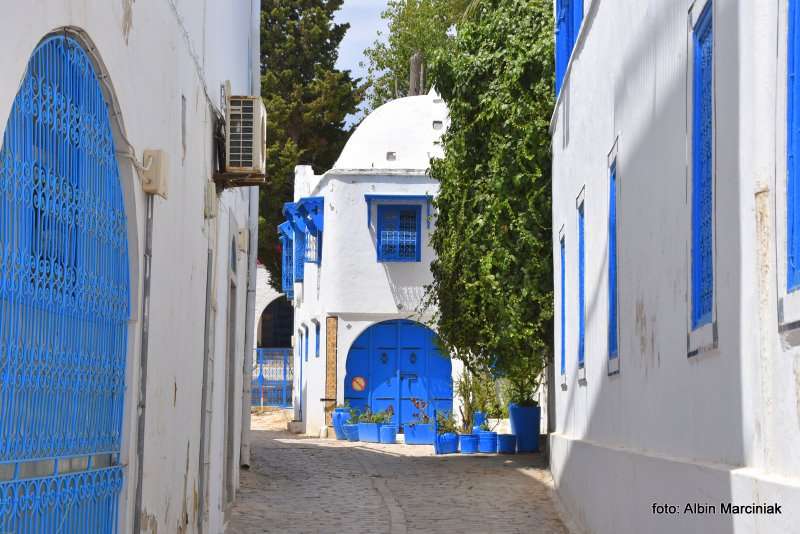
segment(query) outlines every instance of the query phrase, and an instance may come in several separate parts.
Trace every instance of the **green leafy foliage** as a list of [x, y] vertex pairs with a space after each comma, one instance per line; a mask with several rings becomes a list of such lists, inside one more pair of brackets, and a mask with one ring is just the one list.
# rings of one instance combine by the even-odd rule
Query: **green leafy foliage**
[[[386, 9], [382, 14], [382, 18], [388, 21], [388, 33], [385, 37], [378, 32], [378, 38], [371, 47], [365, 50], [370, 88], [368, 97], [369, 108], [374, 109], [386, 102], [395, 98], [407, 96], [409, 88], [410, 58], [418, 51], [422, 54], [426, 73], [428, 63], [438, 52], [446, 47], [455, 24], [463, 14], [468, 4], [468, 0], [389, 0]], [[424, 93], [431, 88], [430, 77], [426, 75], [424, 81]]]
[[449, 106], [452, 124], [444, 138], [445, 158], [432, 162], [431, 174], [442, 184], [436, 203], [438, 219], [431, 243], [438, 256], [432, 265], [434, 281], [429, 288], [427, 303], [437, 310], [436, 327], [445, 345], [471, 369], [489, 369], [509, 383], [510, 402], [531, 404], [542, 373], [552, 353], [553, 317], [551, 231], [551, 176], [549, 122], [553, 107], [553, 81], [552, 2], [548, 0], [488, 0], [476, 4], [470, 15], [459, 24], [456, 39], [437, 57], [432, 70], [434, 84]]
[[352, 79], [349, 71], [340, 71], [335, 68], [339, 45], [350, 25], [333, 23], [333, 15], [341, 6], [343, 0], [262, 0], [261, 15], [261, 63], [262, 67], [261, 90], [268, 113], [267, 166], [268, 185], [261, 189], [260, 206], [259, 258], [269, 271], [272, 285], [278, 290], [280, 283], [280, 244], [277, 234], [277, 225], [283, 221], [282, 210], [283, 203], [292, 200], [294, 167], [299, 164], [309, 164], [318, 172], [330, 169], [351, 133], [345, 127], [345, 116], [355, 112], [363, 97], [363, 89], [357, 80]]
[[437, 412], [437, 432], [439, 435], [447, 433], [456, 433], [458, 430], [458, 428], [456, 420], [452, 413], [448, 412]]

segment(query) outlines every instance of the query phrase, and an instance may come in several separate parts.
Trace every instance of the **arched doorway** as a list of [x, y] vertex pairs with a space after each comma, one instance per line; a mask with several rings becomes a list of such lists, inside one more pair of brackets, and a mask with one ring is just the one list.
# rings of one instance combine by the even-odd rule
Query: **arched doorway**
[[35, 49], [12, 107], [0, 150], [0, 406], [0, 464], [10, 476], [0, 477], [0, 532], [29, 532], [56, 529], [63, 532], [116, 532], [119, 495], [123, 482], [120, 451], [126, 365], [130, 291], [126, 214], [108, 109], [95, 66], [81, 45], [72, 37], [62, 34], [47, 38]]
[[421, 324], [407, 320], [393, 320], [372, 325], [358, 337], [348, 352], [344, 389], [345, 399], [351, 406], [362, 409], [368, 407], [374, 412], [387, 410], [390, 406], [395, 414], [393, 422], [401, 425], [414, 422], [419, 411], [415, 406], [415, 400], [422, 400], [426, 405], [427, 416], [433, 416], [433, 410], [452, 412], [453, 395], [451, 359], [441, 354], [438, 344], [438, 337], [433, 331]]
[[268, 406], [291, 407], [293, 391], [293, 362], [291, 344], [293, 329], [293, 309], [286, 296], [281, 296], [271, 302], [262, 312], [259, 324], [256, 354], [252, 375], [251, 406], [262, 408]]

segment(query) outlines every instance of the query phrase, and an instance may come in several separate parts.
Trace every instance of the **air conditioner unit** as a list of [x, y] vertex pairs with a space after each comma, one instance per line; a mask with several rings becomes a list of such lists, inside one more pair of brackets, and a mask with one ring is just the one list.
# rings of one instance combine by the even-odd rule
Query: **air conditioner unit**
[[238, 175], [264, 175], [266, 160], [266, 138], [267, 122], [266, 109], [260, 96], [239, 96], [229, 95], [226, 99], [226, 134], [225, 147], [226, 153], [225, 172]]

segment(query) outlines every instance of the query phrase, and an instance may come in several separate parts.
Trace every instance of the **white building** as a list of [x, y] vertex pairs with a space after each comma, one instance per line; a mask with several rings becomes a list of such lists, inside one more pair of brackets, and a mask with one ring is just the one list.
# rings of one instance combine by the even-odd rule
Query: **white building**
[[[252, 345], [244, 325], [253, 319], [247, 280], [255, 280], [256, 191], [232, 188], [218, 196], [211, 180], [215, 170], [214, 115], [221, 112], [220, 86], [229, 79], [234, 94], [259, 94], [259, 2], [249, 0], [72, 2], [33, 0], [5, 3], [0, 23], [0, 72], [0, 132], [5, 132], [0, 162], [0, 444], [0, 531], [73, 532], [221, 532], [237, 486], [242, 422], [242, 370]], [[144, 194], [141, 175], [159, 164], [142, 158], [146, 149], [164, 150], [168, 198]], [[27, 502], [40, 504], [19, 514], [11, 508]]]
[[459, 365], [438, 351], [435, 333], [426, 326], [431, 316], [418, 312], [425, 285], [432, 281], [430, 263], [435, 256], [428, 239], [436, 221], [431, 203], [439, 186], [428, 174], [430, 158], [441, 155], [439, 139], [448, 123], [447, 107], [434, 93], [395, 100], [370, 113], [353, 134], [333, 168], [319, 177], [307, 166], [296, 167], [294, 202], [286, 205], [287, 222], [280, 226], [284, 253], [283, 284], [294, 303], [294, 416], [305, 433], [316, 434], [330, 422], [328, 416], [336, 403], [349, 402], [352, 406], [381, 411], [391, 407], [401, 424], [417, 420], [414, 398], [426, 403], [429, 416], [435, 408], [452, 410], [452, 378]]
[[[800, 210], [797, 195], [798, 100], [800, 89], [794, 77], [799, 56], [798, 3], [784, 0], [774, 2], [621, 0], [557, 1], [557, 104], [551, 123], [553, 160], [553, 249], [555, 280], [555, 432], [551, 436], [551, 466], [558, 494], [569, 515], [587, 531], [599, 533], [750, 532], [797, 532], [800, 521], [800, 344], [797, 290]], [[725, 505], [780, 504], [782, 513], [726, 514]], [[716, 506], [702, 514], [685, 509], [691, 503]]]

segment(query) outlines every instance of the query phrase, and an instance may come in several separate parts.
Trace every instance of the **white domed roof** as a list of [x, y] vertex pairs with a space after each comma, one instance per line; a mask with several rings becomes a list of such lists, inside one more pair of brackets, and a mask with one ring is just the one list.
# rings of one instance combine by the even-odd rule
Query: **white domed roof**
[[439, 140], [449, 123], [447, 106], [434, 90], [427, 95], [407, 97], [391, 101], [381, 106], [368, 115], [352, 134], [333, 169], [365, 169], [388, 170], [397, 169], [426, 171], [429, 167], [431, 157], [441, 157], [443, 153]]

